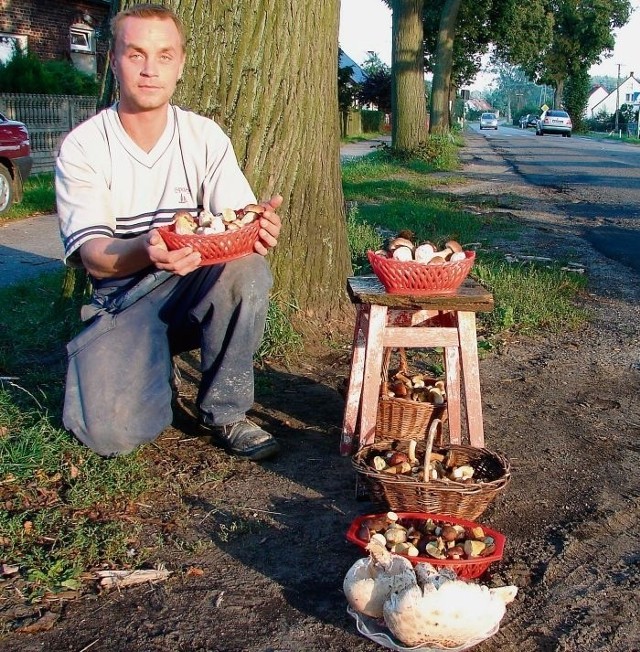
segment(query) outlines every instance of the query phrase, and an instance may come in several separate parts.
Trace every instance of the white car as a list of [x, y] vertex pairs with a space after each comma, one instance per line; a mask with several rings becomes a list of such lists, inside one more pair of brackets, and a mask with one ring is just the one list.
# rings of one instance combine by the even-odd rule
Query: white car
[[485, 129], [498, 129], [498, 121], [496, 113], [482, 113], [480, 119], [480, 130]]
[[557, 109], [549, 109], [543, 113], [538, 120], [536, 127], [536, 135], [541, 136], [545, 134], [560, 134], [564, 137], [571, 137], [572, 129], [572, 122], [570, 116], [566, 111]]

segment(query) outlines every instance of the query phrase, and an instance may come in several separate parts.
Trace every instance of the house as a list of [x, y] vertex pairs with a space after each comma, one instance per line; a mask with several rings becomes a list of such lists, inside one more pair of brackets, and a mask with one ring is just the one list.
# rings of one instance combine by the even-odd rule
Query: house
[[465, 108], [467, 111], [484, 112], [495, 112], [492, 106], [483, 98], [472, 98], [465, 101]]
[[338, 65], [339, 69], [349, 67], [352, 69], [351, 80], [353, 84], [362, 84], [366, 80], [367, 76], [360, 66], [352, 59], [339, 47], [339, 56]]
[[601, 85], [597, 84], [590, 89], [585, 110], [585, 117], [589, 118], [595, 116], [597, 112], [594, 112], [594, 108], [604, 100], [609, 95], [609, 91]]
[[12, 55], [14, 44], [35, 54], [42, 60], [69, 60], [80, 70], [93, 75], [102, 74], [106, 67], [110, 32], [109, 17], [113, 2], [109, 0], [0, 0], [0, 60], [5, 61]]
[[631, 73], [627, 78], [620, 82], [619, 86], [604, 97], [598, 102], [590, 106], [590, 109], [587, 115], [589, 117], [595, 117], [603, 113], [610, 115], [615, 114], [617, 108], [625, 104], [633, 105], [637, 111], [640, 106], [640, 81]]

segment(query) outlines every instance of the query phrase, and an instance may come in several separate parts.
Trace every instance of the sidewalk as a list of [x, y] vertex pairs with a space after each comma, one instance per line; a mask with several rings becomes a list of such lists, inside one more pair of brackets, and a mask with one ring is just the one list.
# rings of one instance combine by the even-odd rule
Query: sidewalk
[[[38, 216], [0, 224], [0, 288], [38, 277], [41, 273], [63, 269], [63, 251], [56, 214]], [[371, 153], [382, 144], [390, 142], [390, 136], [383, 136], [378, 140], [357, 142], [342, 145], [340, 151], [341, 160], [348, 160]]]
[[49, 214], [0, 224], [0, 288], [37, 277], [45, 272], [63, 269], [63, 249], [58, 228], [57, 214]]

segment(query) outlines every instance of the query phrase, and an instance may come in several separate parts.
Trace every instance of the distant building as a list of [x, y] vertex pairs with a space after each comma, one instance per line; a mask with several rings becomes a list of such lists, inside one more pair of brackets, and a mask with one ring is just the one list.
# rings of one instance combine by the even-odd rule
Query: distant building
[[595, 116], [594, 109], [600, 103], [609, 95], [609, 91], [604, 87], [599, 84], [592, 87], [589, 92], [587, 103], [585, 110], [585, 117], [590, 118]]
[[634, 106], [636, 111], [640, 106], [640, 81], [631, 73], [627, 78], [620, 82], [619, 86], [610, 93], [607, 94], [598, 101], [593, 103], [589, 100], [587, 111], [587, 117], [597, 117], [599, 114], [604, 113], [611, 115], [615, 114], [617, 108], [625, 104]]
[[496, 112], [493, 108], [489, 102], [482, 98], [473, 98], [465, 101], [465, 106], [466, 110], [471, 111], [483, 112], [487, 111], [492, 112]]
[[43, 60], [70, 60], [78, 70], [94, 75], [104, 72], [107, 62], [107, 56], [110, 33], [108, 19], [112, 0], [0, 0], [0, 61], [5, 62], [12, 56], [14, 44], [18, 45], [22, 50], [32, 52]]

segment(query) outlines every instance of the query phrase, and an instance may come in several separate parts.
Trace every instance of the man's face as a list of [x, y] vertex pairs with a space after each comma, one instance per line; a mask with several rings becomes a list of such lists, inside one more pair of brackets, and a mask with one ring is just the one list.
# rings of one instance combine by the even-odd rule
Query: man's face
[[157, 109], [166, 105], [172, 96], [184, 66], [185, 56], [178, 30], [171, 19], [126, 17], [123, 21], [118, 32], [111, 59], [111, 65], [120, 85], [120, 105], [123, 110], [136, 113]]

